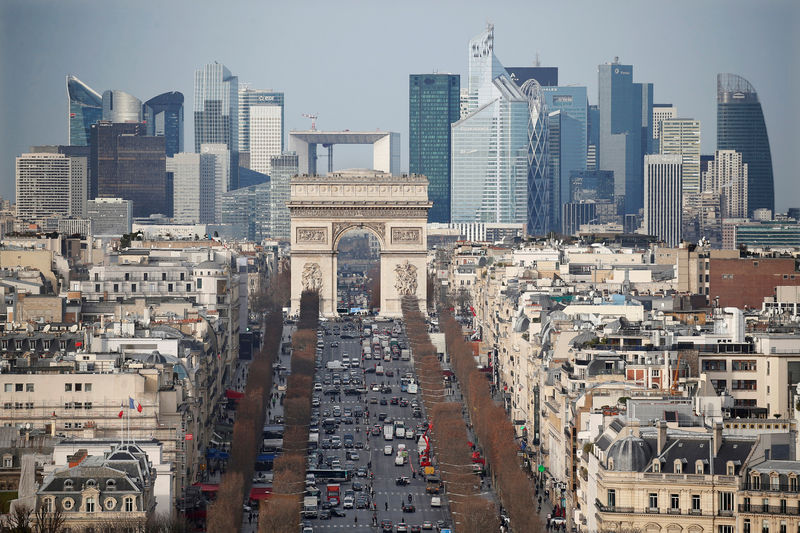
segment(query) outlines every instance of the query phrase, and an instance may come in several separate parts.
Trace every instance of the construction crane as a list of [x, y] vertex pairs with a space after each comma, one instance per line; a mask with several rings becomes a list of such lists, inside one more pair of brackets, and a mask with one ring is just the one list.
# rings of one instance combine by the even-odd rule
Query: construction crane
[[311, 129], [312, 131], [316, 131], [316, 121], [319, 116], [317, 113], [313, 114], [303, 113], [302, 115], [303, 117], [311, 119]]

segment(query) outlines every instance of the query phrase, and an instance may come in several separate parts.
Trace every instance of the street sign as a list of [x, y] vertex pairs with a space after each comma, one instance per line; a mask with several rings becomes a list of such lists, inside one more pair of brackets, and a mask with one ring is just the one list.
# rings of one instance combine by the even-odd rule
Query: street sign
[[538, 464], [538, 472], [542, 473], [543, 471], [544, 473], [545, 469], [544, 465], [540, 464], [539, 466]]
[[186, 441], [190, 441], [193, 440], [193, 435], [192, 433], [189, 433], [185, 434], [185, 439]]
[[445, 528], [440, 530], [440, 533], [452, 533], [452, 530], [448, 528]]

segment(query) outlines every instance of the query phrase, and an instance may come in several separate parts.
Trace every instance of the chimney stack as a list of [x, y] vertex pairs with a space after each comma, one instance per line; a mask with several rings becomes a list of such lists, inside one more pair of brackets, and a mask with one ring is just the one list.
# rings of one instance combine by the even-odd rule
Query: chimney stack
[[667, 423], [663, 420], [657, 421], [657, 428], [658, 432], [657, 439], [657, 453], [660, 454], [662, 453], [666, 445], [667, 437]]
[[712, 441], [714, 450], [714, 454], [717, 454], [722, 444], [723, 438], [722, 434], [723, 426], [721, 422], [715, 422], [713, 426], [713, 436]]

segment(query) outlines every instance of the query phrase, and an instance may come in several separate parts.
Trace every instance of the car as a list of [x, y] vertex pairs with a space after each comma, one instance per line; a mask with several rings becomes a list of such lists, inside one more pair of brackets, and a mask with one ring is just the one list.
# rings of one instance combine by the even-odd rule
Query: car
[[315, 396], [312, 400], [312, 406], [315, 407], [319, 407], [321, 402], [320, 403], [320, 399], [316, 397]]
[[432, 498], [431, 496], [431, 507], [441, 507], [441, 497], [437, 496], [433, 496]]
[[381, 386], [377, 383], [376, 383], [371, 386], [371, 390], [374, 392], [379, 392], [381, 388]]
[[386, 420], [388, 415], [385, 413], [379, 413], [378, 418], [380, 421], [384, 421]]
[[354, 498], [351, 496], [345, 496], [343, 500], [343, 508], [346, 509], [352, 509], [354, 506]]
[[343, 416], [342, 422], [346, 425], [353, 425], [354, 423], [354, 418], [351, 416], [345, 416], [344, 418]]
[[335, 507], [331, 508], [330, 513], [332, 517], [346, 517], [346, 515], [347, 514]]
[[365, 369], [365, 373], [371, 374], [376, 372], [375, 368], [373, 367], [369, 367]]
[[356, 508], [359, 509], [369, 509], [369, 501], [367, 497], [362, 495], [357, 498], [356, 503]]
[[314, 391], [319, 392], [321, 392], [323, 389], [322, 385], [320, 382], [316, 382], [314, 385]]
[[364, 487], [364, 485], [359, 481], [353, 481], [352, 484], [352, 490], [358, 492], [363, 491]]
[[322, 412], [322, 416], [325, 418], [327, 418], [331, 417], [331, 413], [330, 409], [325, 408]]
[[397, 528], [396, 529], [397, 533], [408, 533], [409, 530], [408, 525], [404, 523], [399, 523], [401, 524], [397, 524]]
[[364, 443], [361, 441], [358, 441], [354, 442], [354, 448], [359, 449], [363, 449], [364, 447]]
[[432, 522], [427, 520], [423, 522], [421, 528], [424, 530], [433, 530], [433, 526], [434, 527]]
[[388, 386], [385, 386], [381, 387], [381, 392], [384, 394], [391, 394], [392, 392], [392, 387], [387, 385]]
[[419, 525], [411, 525], [409, 531], [411, 533], [421, 533], [421, 526]]
[[332, 508], [333, 506], [333, 505], [330, 501], [326, 500], [327, 501], [323, 501], [321, 504], [322, 509], [328, 510]]
[[373, 427], [371, 430], [371, 434], [374, 436], [379, 436], [381, 433], [381, 428], [377, 428]]
[[393, 533], [393, 524], [391, 520], [382, 520], [381, 523], [381, 529], [382, 533]]
[[304, 526], [302, 530], [302, 533], [314, 533], [313, 528], [309, 526]]
[[414, 513], [416, 509], [414, 505], [412, 504], [404, 504], [402, 508], [403, 513]]
[[334, 406], [332, 410], [332, 415], [335, 417], [340, 417], [342, 416], [342, 412], [341, 407], [337, 406]]
[[391, 445], [386, 445], [384, 448], [384, 455], [389, 456], [393, 454], [393, 446]]
[[339, 347], [339, 343], [338, 341], [334, 341], [331, 343], [331, 347]]
[[387, 405], [388, 403], [386, 399], [387, 398], [381, 398], [380, 401], [380, 405]]
[[404, 398], [403, 398], [399, 400], [399, 406], [403, 407], [407, 407], [409, 404], [408, 400]]
[[356, 471], [356, 476], [359, 477], [366, 478], [368, 474], [367, 469], [364, 467], [359, 467]]
[[318, 518], [321, 520], [329, 520], [331, 517], [331, 512], [328, 510], [322, 510], [318, 512]]
[[390, 401], [391, 404], [394, 405], [398, 405], [399, 403], [399, 398], [395, 396], [393, 396]]
[[412, 412], [412, 416], [415, 418], [422, 418], [422, 414], [421, 410], [417, 409], [414, 409]]
[[410, 479], [406, 476], [401, 476], [397, 478], [396, 477], [395, 484], [399, 486], [404, 486], [410, 484]]
[[349, 451], [347, 454], [347, 458], [348, 460], [357, 461], [359, 460], [359, 455], [358, 453], [353, 451]]
[[398, 454], [395, 458], [395, 466], [404, 466], [405, 462], [405, 460], [403, 456], [399, 453]]
[[388, 377], [394, 377], [394, 371], [390, 369], [386, 369], [385, 372], [385, 376]]

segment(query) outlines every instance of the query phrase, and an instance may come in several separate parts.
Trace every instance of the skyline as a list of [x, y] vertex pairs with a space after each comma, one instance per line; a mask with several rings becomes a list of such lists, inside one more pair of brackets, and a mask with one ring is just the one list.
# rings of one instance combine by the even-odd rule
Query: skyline
[[[586, 85], [590, 104], [597, 104], [597, 66], [619, 56], [621, 63], [633, 64], [635, 82], [654, 83], [654, 102], [676, 104], [679, 117], [701, 120], [703, 154], [713, 154], [716, 147], [716, 74], [730, 71], [747, 79], [757, 90], [764, 112], [772, 150], [776, 211], [800, 205], [800, 189], [795, 186], [800, 105], [794, 95], [800, 92], [800, 59], [790, 51], [800, 49], [800, 7], [787, 1], [770, 4], [768, 12], [751, 2], [707, 2], [698, 7], [686, 2], [671, 3], [668, 11], [652, 12], [653, 3], [578, 4], [534, 7], [511, 2], [493, 8], [473, 2], [427, 5], [422, 13], [418, 3], [381, 7], [353, 2], [335, 6], [315, 4], [312, 17], [303, 15], [307, 7], [236, 3], [230, 10], [250, 14], [224, 21], [205, 14], [186, 1], [160, 6], [151, 30], [127, 23], [156, 3], [143, 1], [130, 8], [86, 0], [73, 5], [12, 1], [0, 6], [0, 59], [5, 71], [19, 74], [0, 78], [0, 100], [4, 119], [0, 196], [14, 198], [14, 159], [33, 145], [67, 143], [67, 101], [64, 80], [71, 73], [99, 92], [120, 89], [144, 101], [167, 91], [181, 91], [185, 97], [184, 111], [193, 107], [193, 73], [204, 65], [217, 60], [254, 89], [270, 89], [286, 93], [286, 132], [311, 128], [301, 113], [319, 113], [318, 130], [384, 130], [401, 132], [401, 169], [408, 170], [408, 75], [435, 72], [461, 74], [463, 88], [467, 72], [467, 42], [490, 21], [495, 25], [496, 53], [505, 65], [531, 65], [538, 52], [543, 66], [558, 66], [561, 85]], [[370, 148], [343, 147], [336, 152], [335, 168], [364, 167]], [[192, 113], [185, 121], [185, 146], [194, 146]], [[608, 20], [624, 20], [631, 32], [608, 32]], [[667, 46], [658, 46], [653, 35], [660, 27]], [[530, 20], [551, 20], [552, 24], [537, 23], [532, 33]], [[570, 35], [581, 35], [580, 43], [570, 44]], [[136, 55], [129, 54], [130, 42], [137, 42]], [[675, 35], [675, 27], [685, 27], [683, 35]]]

